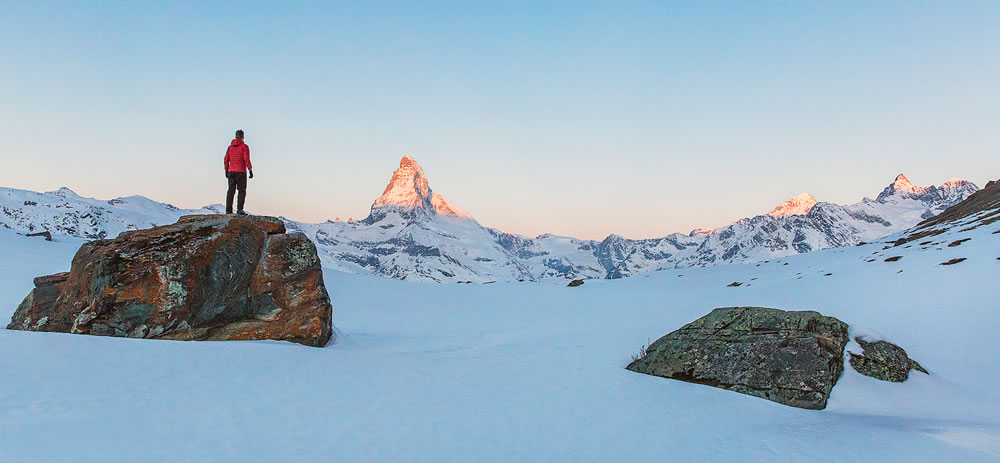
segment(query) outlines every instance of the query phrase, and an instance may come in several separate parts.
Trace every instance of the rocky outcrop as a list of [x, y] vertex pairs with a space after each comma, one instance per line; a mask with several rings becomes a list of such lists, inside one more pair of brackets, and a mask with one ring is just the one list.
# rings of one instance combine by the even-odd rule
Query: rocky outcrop
[[126, 232], [111, 240], [92, 241], [83, 245], [74, 257], [70, 272], [35, 278], [35, 287], [16, 310], [8, 329], [178, 340], [285, 340], [311, 346], [325, 346], [332, 336], [332, 306], [323, 281], [321, 265], [314, 244], [302, 233], [285, 234], [285, 225], [278, 218], [225, 215], [184, 216], [175, 224], [144, 230]]
[[885, 341], [868, 342], [859, 337], [855, 337], [855, 341], [864, 349], [862, 354], [850, 353], [849, 362], [853, 368], [861, 374], [885, 381], [902, 382], [908, 379], [909, 370], [916, 370], [926, 374], [929, 374], [920, 364], [909, 358], [904, 349]]
[[48, 231], [43, 231], [41, 232], [32, 233], [28, 233], [24, 236], [31, 237], [41, 237], [45, 239], [47, 241], [53, 241], [51, 233]]
[[842, 373], [844, 348], [848, 341], [848, 326], [840, 320], [811, 311], [785, 311], [777, 309], [753, 307], [719, 308], [652, 343], [643, 355], [626, 367], [631, 371], [723, 388], [796, 407], [811, 409], [824, 409], [830, 392]]

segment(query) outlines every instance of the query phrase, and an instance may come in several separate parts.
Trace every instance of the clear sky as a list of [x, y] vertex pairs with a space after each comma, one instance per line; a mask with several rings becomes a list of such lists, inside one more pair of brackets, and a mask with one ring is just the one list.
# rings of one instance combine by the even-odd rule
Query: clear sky
[[613, 233], [636, 238], [714, 227], [766, 211], [798, 193], [809, 192], [822, 201], [850, 203], [875, 195], [901, 171], [918, 185], [939, 184], [956, 176], [982, 184], [1000, 176], [1000, 2], [799, 2], [251, 2], [0, 2], [0, 185], [42, 191], [68, 186], [83, 195], [104, 198], [139, 194], [187, 208], [224, 201], [222, 157], [236, 127], [246, 130], [256, 174], [249, 187], [248, 210], [313, 222], [339, 217], [363, 218], [405, 153], [424, 167], [432, 188], [488, 226], [529, 235], [548, 232], [594, 239]]

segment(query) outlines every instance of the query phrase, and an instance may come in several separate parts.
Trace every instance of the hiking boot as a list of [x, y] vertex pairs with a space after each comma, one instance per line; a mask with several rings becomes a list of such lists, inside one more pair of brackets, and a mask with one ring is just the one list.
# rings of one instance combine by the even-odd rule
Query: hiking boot
[[247, 213], [241, 210], [242, 211], [237, 211], [236, 215], [241, 215], [245, 216], [248, 215]]

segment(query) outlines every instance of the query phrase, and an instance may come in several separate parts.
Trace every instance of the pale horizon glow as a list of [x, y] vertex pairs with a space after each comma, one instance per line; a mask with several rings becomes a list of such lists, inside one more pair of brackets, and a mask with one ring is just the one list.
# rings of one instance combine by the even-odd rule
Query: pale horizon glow
[[939, 185], [957, 176], [979, 185], [1000, 177], [1000, 88], [1000, 3], [916, 4], [907, 3], [835, 4], [714, 2], [710, 4], [544, 2], [486, 5], [460, 3], [296, 4], [241, 3], [91, 4], [2, 5], [0, 17], [0, 101], [0, 186], [47, 192], [66, 185], [81, 195], [104, 199], [137, 194], [188, 209], [225, 201], [222, 156], [236, 128], [244, 128], [256, 171], [248, 193], [247, 210], [308, 222], [365, 217], [404, 154], [421, 164], [433, 190], [486, 226], [529, 236], [547, 233], [599, 240], [612, 233], [639, 239], [720, 226], [767, 211], [805, 191], [820, 201], [847, 204], [875, 196], [901, 172], [919, 186]]

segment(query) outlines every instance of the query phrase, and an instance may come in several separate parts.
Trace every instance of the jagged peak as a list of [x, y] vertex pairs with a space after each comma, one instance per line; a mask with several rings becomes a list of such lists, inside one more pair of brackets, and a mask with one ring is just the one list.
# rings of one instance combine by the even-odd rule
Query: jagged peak
[[605, 239], [601, 241], [601, 244], [607, 245], [624, 243], [630, 241], [629, 239], [621, 235], [617, 234], [609, 234]]
[[376, 200], [373, 206], [392, 205], [397, 205], [411, 207], [429, 206], [431, 201], [431, 190], [422, 169], [414, 159], [407, 155], [402, 158], [399, 164], [399, 168], [394, 171], [392, 176], [382, 195]]
[[808, 214], [811, 209], [817, 204], [817, 200], [809, 193], [802, 193], [784, 202], [768, 213], [767, 215], [776, 218], [781, 218], [796, 215], [803, 215]]
[[900, 173], [895, 177], [894, 181], [881, 192], [876, 199], [876, 202], [883, 203], [893, 197], [898, 193], [904, 193], [903, 198], [910, 197], [911, 195], [918, 195], [925, 192], [928, 188], [914, 185], [904, 174]]
[[420, 167], [415, 160], [415, 159], [408, 155], [405, 155], [401, 158], [400, 163], [400, 167], [403, 167], [408, 165], [413, 166], [414, 166], [418, 169], [420, 169]]
[[896, 177], [891, 187], [896, 191], [905, 191], [909, 192], [918, 193], [926, 190], [926, 187], [922, 187], [914, 185], [904, 174], [900, 173]]
[[437, 214], [472, 219], [471, 215], [448, 202], [440, 195], [433, 193], [431, 188], [422, 168], [412, 156], [404, 155], [401, 159], [382, 195], [372, 205], [373, 216], [379, 210], [386, 208], [397, 208], [406, 211], [423, 211], [424, 213]]
[[897, 198], [907, 199], [912, 198], [927, 201], [939, 200], [945, 196], [958, 196], [965, 197], [978, 190], [976, 185], [963, 179], [955, 178], [946, 182], [939, 186], [931, 186], [925, 187], [914, 185], [904, 174], [898, 174], [893, 183], [886, 187], [874, 201], [882, 203]]

